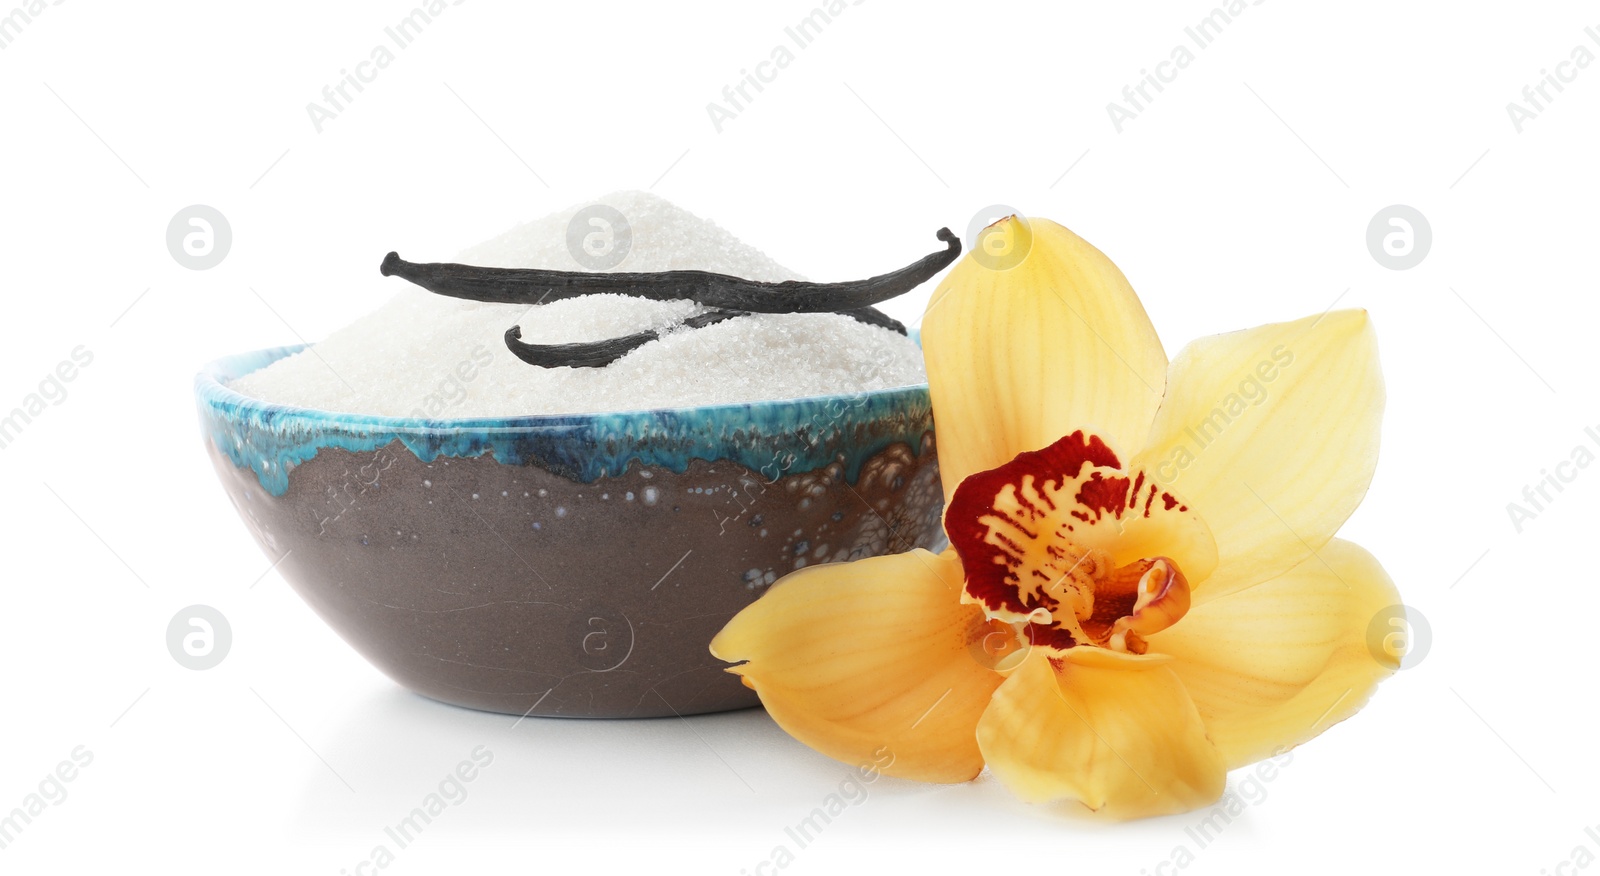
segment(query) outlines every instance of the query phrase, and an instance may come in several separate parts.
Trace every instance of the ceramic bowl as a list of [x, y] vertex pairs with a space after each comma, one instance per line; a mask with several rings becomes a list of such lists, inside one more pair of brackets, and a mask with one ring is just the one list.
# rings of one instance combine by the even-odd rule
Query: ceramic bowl
[[926, 385], [843, 396], [619, 413], [438, 420], [353, 415], [266, 403], [229, 390], [228, 382], [301, 349], [286, 346], [221, 359], [201, 371], [195, 385], [204, 443], [227, 495], [278, 572], [341, 637], [393, 680], [425, 696], [466, 707], [522, 715], [605, 717], [686, 715], [754, 706], [758, 698], [708, 653], [708, 642], [727, 621], [785, 574], [804, 566], [942, 545], [942, 499]]

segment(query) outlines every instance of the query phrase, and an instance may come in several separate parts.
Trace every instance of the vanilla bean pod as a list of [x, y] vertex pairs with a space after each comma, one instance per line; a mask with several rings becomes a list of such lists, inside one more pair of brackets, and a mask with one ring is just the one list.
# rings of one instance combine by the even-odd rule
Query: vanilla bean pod
[[383, 261], [380, 271], [386, 276], [398, 276], [437, 294], [489, 303], [540, 304], [588, 294], [611, 293], [656, 300], [691, 300], [709, 307], [763, 313], [856, 311], [908, 292], [953, 262], [960, 255], [961, 241], [947, 228], [941, 228], [936, 236], [948, 246], [898, 270], [862, 280], [831, 283], [799, 281], [763, 282], [703, 271], [684, 270], [649, 273], [599, 273], [478, 267], [447, 263], [410, 263], [392, 251]]
[[[604, 367], [636, 349], [661, 337], [661, 330], [649, 330], [605, 341], [541, 345], [529, 344], [521, 341], [520, 326], [514, 326], [505, 333], [505, 344], [513, 354], [526, 363], [544, 368], [567, 367]], [[861, 322], [906, 334], [904, 325], [872, 307], [841, 313]], [[750, 315], [739, 311], [713, 311], [689, 318], [675, 328], [692, 329], [705, 327], [736, 317]]]
[[893, 331], [901, 335], [909, 334], [903, 323], [891, 317], [874, 307], [867, 307], [853, 310], [839, 311], [840, 315], [848, 316], [859, 322]]
[[[657, 330], [648, 330], [618, 338], [595, 342], [535, 345], [521, 341], [521, 326], [514, 325], [505, 332], [505, 343], [511, 352], [526, 363], [545, 368], [568, 367], [604, 367], [637, 348], [660, 338], [664, 332]], [[714, 311], [688, 318], [678, 327], [684, 329], [701, 328], [748, 314], [728, 311]]]

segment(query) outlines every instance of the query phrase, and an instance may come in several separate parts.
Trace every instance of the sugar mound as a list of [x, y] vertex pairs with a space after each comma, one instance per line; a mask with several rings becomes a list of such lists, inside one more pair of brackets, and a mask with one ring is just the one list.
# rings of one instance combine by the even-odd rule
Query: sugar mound
[[[535, 306], [468, 303], [408, 286], [387, 304], [308, 349], [234, 381], [230, 387], [247, 396], [289, 405], [369, 415], [456, 418], [630, 410], [754, 401], [865, 391], [925, 382], [921, 350], [902, 335], [834, 314], [757, 314], [694, 330], [670, 329], [706, 308], [689, 301], [654, 302], [618, 295], [593, 295]], [[614, 271], [704, 270], [769, 281], [801, 278], [719, 227], [647, 192], [620, 192], [595, 201], [621, 211], [632, 230], [631, 250]], [[488, 266], [583, 270], [567, 249], [567, 224], [583, 203], [523, 225], [462, 252], [455, 261]], [[545, 344], [604, 340], [651, 329], [669, 332], [604, 368], [539, 368], [519, 361], [503, 344], [504, 331], [518, 323], [526, 343]]]

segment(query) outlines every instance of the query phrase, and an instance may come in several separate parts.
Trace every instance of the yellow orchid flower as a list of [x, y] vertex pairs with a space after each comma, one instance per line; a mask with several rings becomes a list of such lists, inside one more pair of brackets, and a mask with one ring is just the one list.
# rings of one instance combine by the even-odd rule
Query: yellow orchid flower
[[1185, 811], [1219, 799], [1227, 772], [1303, 742], [1356, 712], [1398, 661], [1366, 643], [1369, 620], [1400, 600], [1387, 574], [1365, 549], [1332, 537], [1366, 492], [1375, 465], [1384, 395], [1374, 335], [1365, 311], [1349, 310], [1197, 340], [1170, 362], [1133, 289], [1109, 258], [1060, 224], [1011, 217], [985, 231], [1032, 244], [1019, 264], [999, 270], [968, 254], [939, 285], [925, 313], [923, 335], [946, 499], [945, 527], [952, 547], [807, 568], [785, 577], [720, 631], [710, 649], [759, 694], [772, 718], [791, 735], [826, 755], [856, 765], [889, 761], [884, 774], [934, 782], [970, 781], [987, 765], [997, 778], [1028, 802], [1069, 799], [1125, 818]]

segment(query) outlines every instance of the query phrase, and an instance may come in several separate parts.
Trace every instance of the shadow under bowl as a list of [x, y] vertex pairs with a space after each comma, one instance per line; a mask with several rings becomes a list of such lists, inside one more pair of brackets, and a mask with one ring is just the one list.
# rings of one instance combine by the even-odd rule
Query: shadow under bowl
[[223, 358], [197, 374], [195, 388], [205, 445], [228, 497], [280, 574], [339, 635], [389, 677], [424, 696], [471, 708], [522, 715], [620, 718], [686, 715], [755, 706], [759, 699], [708, 652], [709, 642], [727, 621], [785, 574], [802, 566], [942, 546], [942, 500], [927, 385], [829, 397], [617, 413], [436, 420], [355, 415], [273, 404], [234, 393], [227, 383], [303, 348], [282, 347]]

